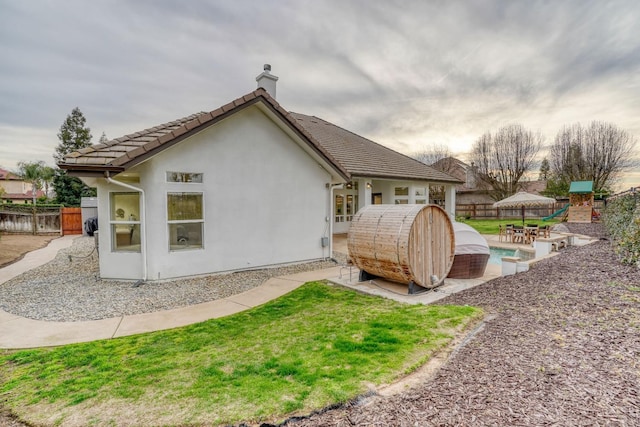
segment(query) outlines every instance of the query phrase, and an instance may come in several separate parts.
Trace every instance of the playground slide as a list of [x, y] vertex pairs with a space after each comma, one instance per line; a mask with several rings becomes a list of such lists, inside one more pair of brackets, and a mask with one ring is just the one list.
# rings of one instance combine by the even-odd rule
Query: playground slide
[[546, 221], [551, 219], [557, 216], [562, 214], [568, 209], [570, 205], [568, 204], [566, 204], [563, 208], [555, 212], [549, 216], [545, 217], [542, 218], [543, 221]]

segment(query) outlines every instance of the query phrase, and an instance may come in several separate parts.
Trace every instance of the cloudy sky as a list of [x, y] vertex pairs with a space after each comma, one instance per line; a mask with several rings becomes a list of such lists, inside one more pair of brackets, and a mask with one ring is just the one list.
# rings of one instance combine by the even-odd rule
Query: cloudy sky
[[[52, 165], [59, 127], [74, 107], [82, 109], [96, 143], [103, 131], [111, 139], [203, 110], [211, 110], [253, 90], [264, 63], [272, 64], [272, 73], [279, 76], [277, 99], [286, 109], [320, 117], [409, 155], [433, 144], [446, 144], [453, 153], [465, 153], [480, 134], [509, 123], [520, 123], [533, 130], [540, 130], [550, 144], [561, 125], [594, 120], [611, 121], [640, 140], [640, 4], [636, 1], [557, 1], [233, 0], [128, 0], [28, 0], [0, 0], [0, 166], [14, 170], [18, 161], [43, 160]], [[632, 177], [640, 185], [640, 173]]]

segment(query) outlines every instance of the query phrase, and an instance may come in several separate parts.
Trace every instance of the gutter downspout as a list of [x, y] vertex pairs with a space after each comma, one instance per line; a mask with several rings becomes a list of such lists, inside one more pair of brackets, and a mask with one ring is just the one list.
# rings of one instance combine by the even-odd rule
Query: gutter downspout
[[329, 253], [328, 258], [333, 258], [333, 233], [334, 211], [334, 201], [335, 199], [334, 194], [334, 190], [339, 189], [344, 189], [344, 183], [340, 183], [338, 184], [330, 184], [330, 188], [329, 195], [330, 199], [329, 208], [330, 209], [328, 218], [329, 224]]
[[114, 180], [109, 176], [109, 172], [107, 170], [105, 173], [105, 177], [108, 182], [114, 185], [118, 186], [141, 193], [141, 228], [140, 232], [141, 236], [141, 249], [143, 260], [143, 276], [141, 280], [144, 282], [147, 280], [147, 256], [146, 233], [146, 211], [145, 194], [143, 189], [118, 181]]

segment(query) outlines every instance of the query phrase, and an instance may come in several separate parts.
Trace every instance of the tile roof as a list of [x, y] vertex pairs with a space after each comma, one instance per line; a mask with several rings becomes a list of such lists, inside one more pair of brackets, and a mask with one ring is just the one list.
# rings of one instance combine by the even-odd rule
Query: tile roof
[[[0, 198], [7, 200], [31, 200], [33, 197], [33, 192], [30, 190], [25, 193], [5, 193], [0, 196]], [[45, 195], [44, 191], [40, 190], [39, 189], [36, 193], [36, 198], [39, 198], [45, 196]]]
[[0, 168], [0, 180], [22, 180], [22, 178], [11, 172], [7, 170]]
[[352, 176], [436, 181], [457, 183], [456, 178], [438, 171], [422, 163], [316, 117], [288, 112], [262, 88], [258, 89], [211, 112], [202, 112], [166, 123], [68, 154], [59, 165], [63, 169], [76, 172], [77, 175], [101, 173], [108, 171], [120, 172], [140, 163], [148, 158], [240, 110], [261, 101], [278, 116], [320, 156], [326, 160], [345, 180], [350, 180]]
[[456, 178], [439, 171], [416, 160], [319, 118], [291, 112], [291, 115], [353, 176], [362, 177], [440, 181], [455, 183], [459, 182]]

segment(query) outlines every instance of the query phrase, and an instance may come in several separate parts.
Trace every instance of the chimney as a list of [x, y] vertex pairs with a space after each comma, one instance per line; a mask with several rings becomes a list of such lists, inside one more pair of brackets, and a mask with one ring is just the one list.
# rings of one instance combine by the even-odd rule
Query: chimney
[[258, 88], [263, 88], [269, 93], [271, 97], [276, 98], [276, 83], [279, 77], [270, 74], [271, 68], [271, 64], [264, 64], [264, 71], [258, 76], [256, 78]]

